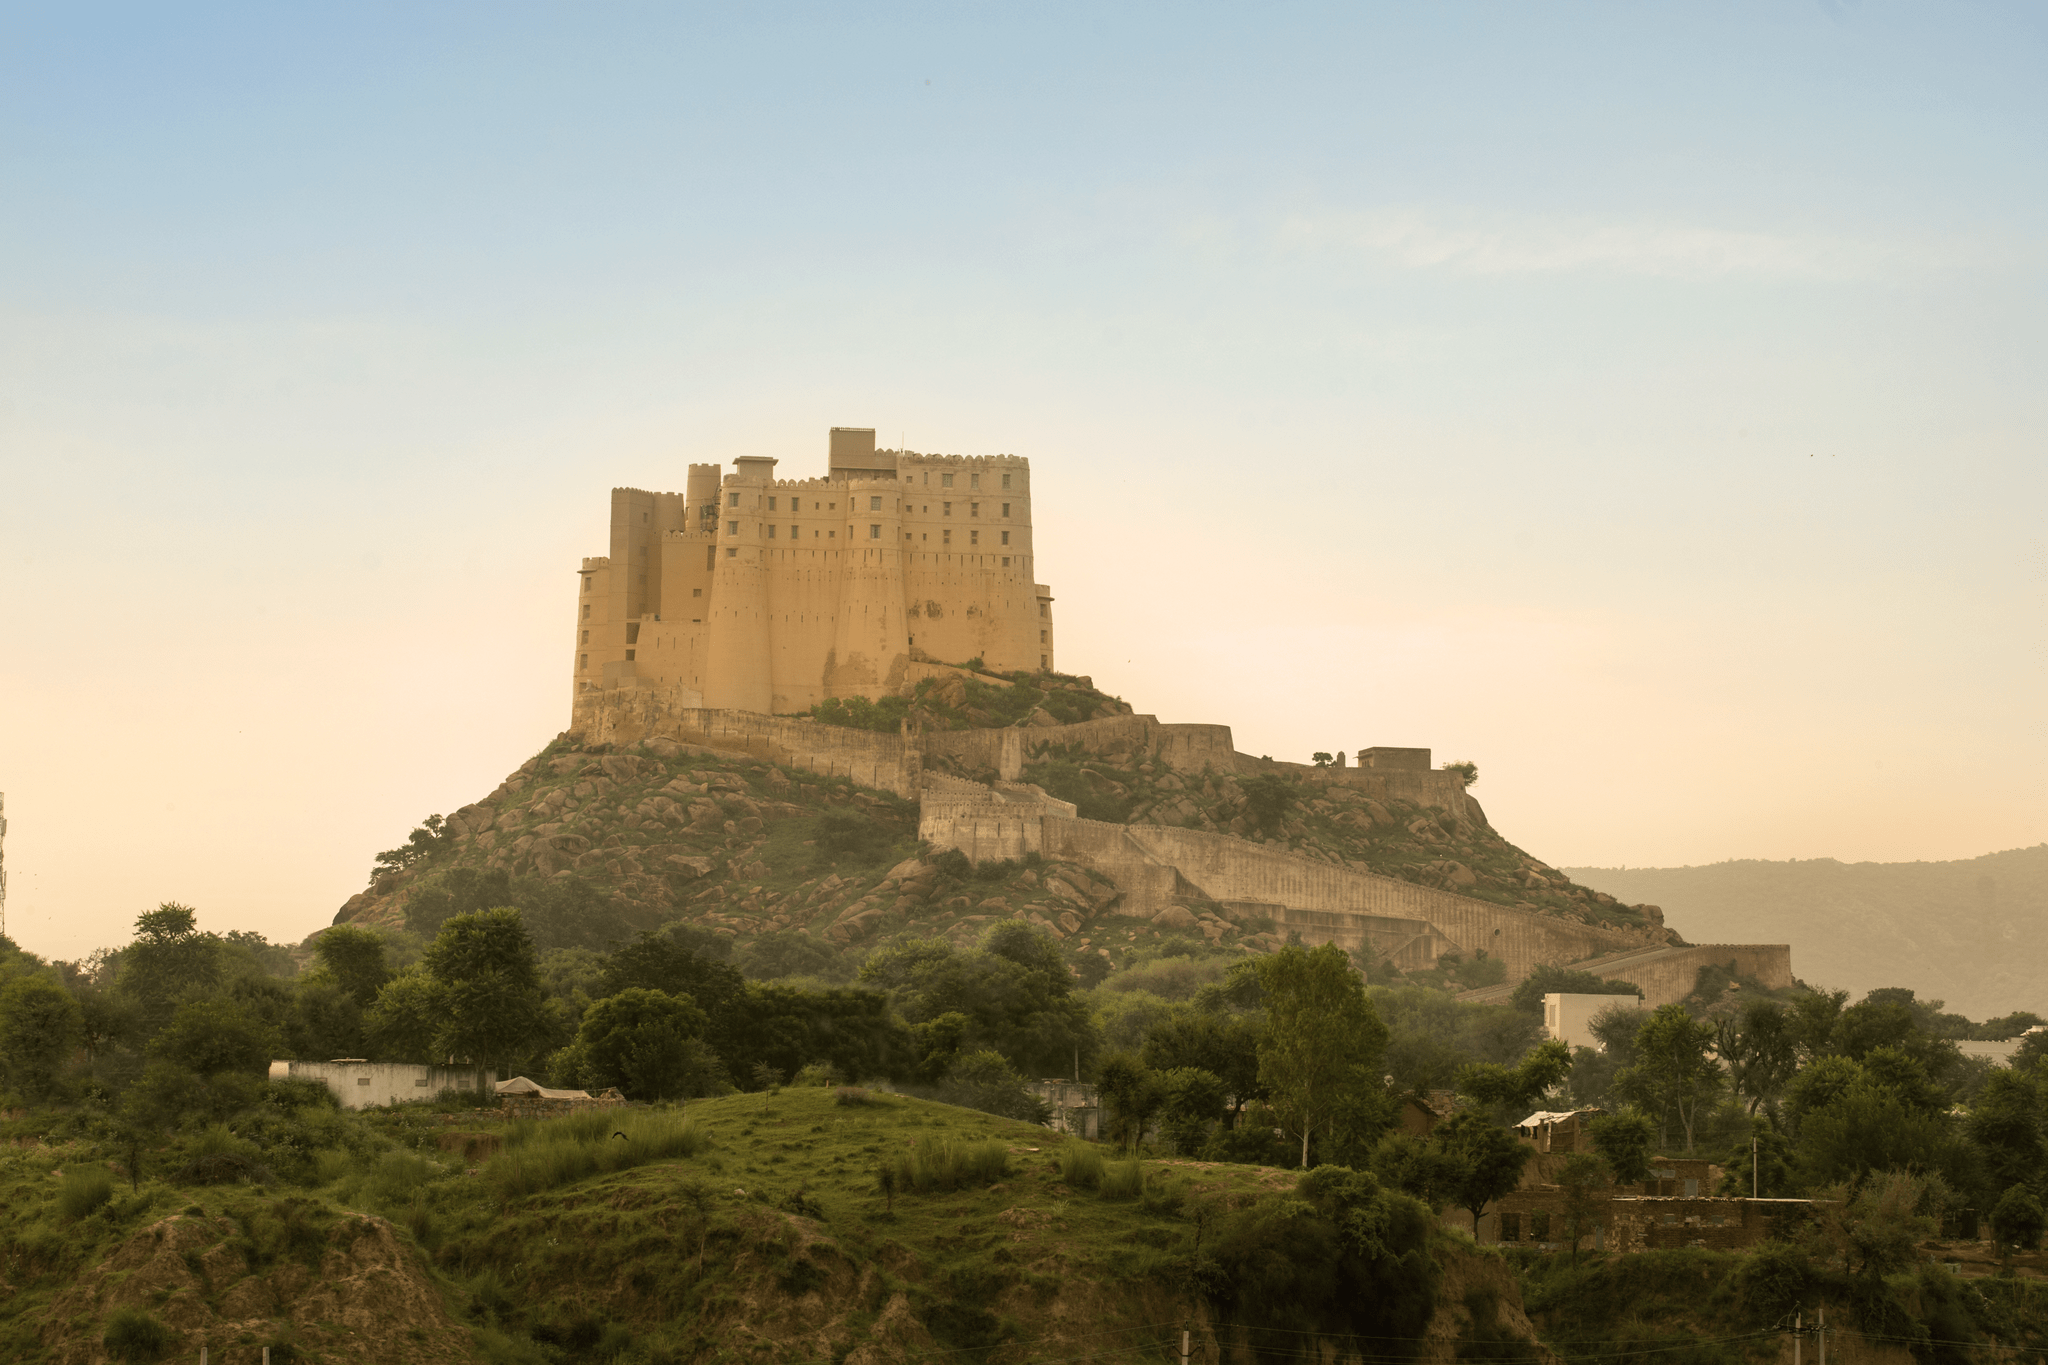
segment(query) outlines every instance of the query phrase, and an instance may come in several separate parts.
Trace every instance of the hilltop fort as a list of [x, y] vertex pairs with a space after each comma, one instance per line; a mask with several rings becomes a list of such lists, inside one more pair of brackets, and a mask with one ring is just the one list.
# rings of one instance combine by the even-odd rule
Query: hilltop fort
[[[646, 926], [680, 921], [739, 941], [796, 932], [827, 953], [854, 953], [899, 932], [973, 936], [993, 918], [1025, 918], [1058, 938], [1078, 971], [1165, 935], [1243, 952], [1333, 941], [1392, 971], [1503, 994], [1539, 966], [1570, 966], [1638, 986], [1652, 1005], [1686, 997], [1704, 966], [1775, 990], [1793, 983], [1785, 944], [1687, 945], [1652, 906], [1630, 906], [1574, 882], [1496, 834], [1458, 767], [1433, 768], [1428, 748], [1371, 745], [1302, 765], [1240, 753], [1225, 725], [1163, 723], [1054, 668], [1049, 588], [1035, 581], [1028, 461], [876, 450], [872, 430], [834, 428], [824, 479], [775, 481], [770, 458], [691, 465], [685, 494], [613, 490], [610, 557], [585, 560], [578, 579], [571, 728], [485, 800], [451, 814], [420, 865], [387, 871], [336, 918], [401, 921], [411, 893], [447, 872], [547, 880], [571, 874], [609, 886]], [[896, 865], [814, 861], [805, 825], [837, 802], [871, 821]]]
[[723, 478], [716, 464], [690, 464], [685, 493], [612, 490], [609, 555], [584, 559], [579, 574], [572, 728], [582, 728], [613, 693], [647, 688], [680, 705], [770, 713], [799, 712], [828, 697], [877, 698], [903, 686], [913, 661], [978, 659], [996, 671], [1053, 668], [1051, 590], [1034, 582], [1029, 462], [1013, 456], [943, 456], [877, 449], [872, 429], [833, 428], [825, 478], [777, 480], [773, 457], [741, 457]]

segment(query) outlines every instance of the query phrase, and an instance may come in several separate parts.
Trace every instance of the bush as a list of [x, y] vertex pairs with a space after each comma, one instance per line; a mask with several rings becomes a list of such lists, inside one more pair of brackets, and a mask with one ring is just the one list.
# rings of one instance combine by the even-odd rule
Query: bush
[[112, 1196], [112, 1181], [108, 1172], [98, 1167], [73, 1168], [65, 1173], [58, 1198], [58, 1208], [62, 1217], [69, 1221], [74, 1221], [88, 1216], [108, 1203]]
[[864, 1088], [856, 1086], [839, 1086], [834, 1093], [835, 1103], [841, 1106], [861, 1106], [870, 1103], [870, 1096]]
[[1070, 1139], [1060, 1148], [1059, 1161], [1062, 1181], [1069, 1187], [1090, 1190], [1098, 1189], [1103, 1180], [1105, 1163], [1099, 1149], [1088, 1143]]
[[1007, 1173], [1007, 1147], [1000, 1141], [953, 1143], [924, 1138], [912, 1149], [885, 1159], [887, 1169], [882, 1177], [883, 1186], [902, 1193], [930, 1193], [993, 1184]]
[[1109, 1200], [1128, 1200], [1138, 1198], [1144, 1191], [1144, 1174], [1139, 1158], [1133, 1157], [1126, 1160], [1110, 1163], [1102, 1170], [1099, 1182], [1099, 1192], [1102, 1198]]
[[501, 1199], [521, 1198], [596, 1175], [669, 1159], [695, 1157], [708, 1141], [694, 1124], [678, 1114], [658, 1111], [633, 1113], [598, 1110], [516, 1127], [507, 1134], [507, 1148], [485, 1168], [487, 1179]]
[[140, 1307], [123, 1307], [115, 1310], [107, 1317], [102, 1343], [114, 1358], [121, 1361], [144, 1362], [156, 1361], [169, 1352], [175, 1343], [175, 1336], [171, 1329]]

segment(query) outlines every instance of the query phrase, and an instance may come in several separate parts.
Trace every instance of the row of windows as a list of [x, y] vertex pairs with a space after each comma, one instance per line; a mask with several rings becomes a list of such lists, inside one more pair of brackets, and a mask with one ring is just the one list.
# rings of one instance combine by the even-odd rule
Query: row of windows
[[[883, 511], [884, 498], [880, 495], [869, 495], [869, 511]], [[741, 505], [741, 493], [732, 491], [728, 496], [728, 508], [737, 510]], [[767, 510], [771, 512], [780, 510], [778, 495], [769, 495], [767, 499]], [[813, 500], [813, 510], [836, 510], [836, 501], [822, 503]], [[788, 497], [789, 511], [801, 511], [801, 498]], [[980, 502], [969, 502], [969, 517], [980, 517]], [[1012, 514], [1012, 503], [1001, 503], [1001, 516], [1008, 519]], [[942, 502], [942, 515], [951, 516], [953, 504], [949, 502]], [[921, 513], [929, 514], [929, 504], [919, 508]], [[586, 577], [586, 592], [588, 589], [588, 581]], [[634, 553], [640, 552], [637, 548]]]

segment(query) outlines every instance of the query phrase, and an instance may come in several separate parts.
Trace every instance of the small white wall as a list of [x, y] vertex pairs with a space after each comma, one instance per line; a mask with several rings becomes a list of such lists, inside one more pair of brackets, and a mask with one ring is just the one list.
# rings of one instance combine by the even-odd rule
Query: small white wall
[[497, 1075], [472, 1067], [338, 1061], [323, 1062], [273, 1061], [269, 1069], [269, 1079], [299, 1078], [322, 1081], [335, 1093], [343, 1108], [352, 1110], [430, 1099], [444, 1090], [493, 1092]]

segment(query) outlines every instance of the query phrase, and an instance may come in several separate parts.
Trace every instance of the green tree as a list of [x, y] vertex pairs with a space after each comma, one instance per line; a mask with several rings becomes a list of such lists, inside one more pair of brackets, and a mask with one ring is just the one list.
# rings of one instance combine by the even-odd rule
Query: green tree
[[427, 1063], [444, 1059], [447, 1054], [437, 1051], [437, 1038], [445, 1013], [443, 985], [421, 968], [414, 967], [398, 973], [380, 990], [372, 1008], [365, 1013], [363, 1023], [372, 1056], [377, 1060]]
[[1720, 1090], [1723, 1074], [1713, 1052], [1714, 1032], [1712, 1025], [1694, 1019], [1681, 1005], [1662, 1005], [1644, 1021], [1636, 1036], [1637, 1063], [1617, 1076], [1617, 1088], [1649, 1112], [1677, 1119], [1683, 1132], [1686, 1152], [1693, 1151], [1695, 1126], [1702, 1105], [1709, 1105]]
[[1381, 1182], [1427, 1204], [1431, 1209], [1440, 1211], [1458, 1193], [1463, 1168], [1461, 1162], [1440, 1145], [1421, 1137], [1405, 1133], [1390, 1133], [1381, 1138], [1369, 1161], [1369, 1168]]
[[1156, 1074], [1147, 1069], [1138, 1057], [1128, 1052], [1115, 1052], [1107, 1055], [1098, 1063], [1096, 1085], [1108, 1117], [1110, 1134], [1121, 1149], [1135, 1151], [1141, 1143], [1145, 1130], [1162, 1105], [1166, 1094]]
[[1067, 1075], [1078, 1065], [1088, 1067], [1098, 1044], [1091, 1013], [1072, 994], [1073, 979], [1064, 966], [1056, 941], [1036, 927], [1012, 921], [998, 926], [975, 948], [963, 952], [941, 938], [905, 940], [871, 955], [860, 969], [859, 982], [872, 989], [885, 991], [907, 1022], [916, 1027], [950, 1012], [962, 1014], [970, 1023], [960, 1045], [969, 1051], [990, 1048], [1002, 1053], [1023, 1075]]
[[690, 1047], [702, 1037], [708, 1020], [691, 999], [642, 988], [632, 988], [594, 1003], [583, 1018], [575, 1044], [585, 1085], [616, 1086], [632, 1100], [663, 1100], [694, 1097], [716, 1086], [718, 1078], [705, 1067], [707, 1049]]
[[361, 1007], [368, 1008], [391, 974], [386, 962], [383, 938], [376, 931], [349, 924], [341, 924], [323, 931], [314, 939], [314, 950], [321, 964], [341, 988]]
[[1267, 1098], [1259, 1079], [1258, 1050], [1261, 1020], [1248, 1016], [1196, 1011], [1169, 1015], [1148, 1029], [1141, 1048], [1141, 1060], [1151, 1069], [1162, 1072], [1193, 1068], [1217, 1076], [1227, 1097], [1233, 1122], [1249, 1103]]
[[2008, 1187], [2034, 1180], [2048, 1165], [2048, 1142], [2044, 1142], [2042, 1079], [2038, 1073], [1994, 1068], [1972, 1106], [1967, 1125], [1968, 1136], [1983, 1151], [1994, 1185]]
[[1918, 1259], [1918, 1244], [1935, 1234], [1935, 1220], [1920, 1212], [1926, 1192], [1923, 1183], [1904, 1171], [1875, 1172], [1858, 1185], [1840, 1184], [1819, 1191], [1814, 1203], [1814, 1218], [1804, 1234], [1805, 1245], [1823, 1260], [1837, 1262], [1843, 1274], [1858, 1275], [1874, 1282], [1911, 1267]]
[[1544, 1009], [1544, 995], [1551, 994], [1613, 995], [1641, 1000], [1641, 989], [1632, 983], [1601, 977], [1584, 971], [1547, 964], [1538, 964], [1517, 986], [1509, 1001], [1515, 1009], [1541, 1017]]
[[1454, 1204], [1471, 1212], [1475, 1237], [1486, 1206], [1518, 1187], [1523, 1169], [1535, 1149], [1473, 1110], [1460, 1110], [1438, 1125], [1429, 1137], [1454, 1164], [1455, 1177], [1450, 1196]]
[[1478, 781], [1478, 771], [1476, 763], [1471, 761], [1451, 761], [1441, 765], [1442, 770], [1452, 773], [1462, 778], [1464, 786], [1469, 788]]
[[117, 987], [137, 1003], [145, 1030], [151, 1032], [164, 1025], [181, 997], [215, 988], [221, 981], [221, 944], [216, 936], [198, 931], [195, 910], [172, 901], [137, 917], [135, 941], [122, 952]]
[[2044, 1231], [2044, 1212], [2042, 1204], [2028, 1188], [2022, 1185], [2014, 1185], [2006, 1190], [1992, 1210], [1990, 1219], [1995, 1241], [2002, 1256], [2008, 1257], [2013, 1250], [2036, 1250], [2040, 1247]]
[[1299, 800], [1300, 790], [1296, 783], [1277, 773], [1261, 773], [1239, 778], [1237, 784], [1242, 794], [1246, 809], [1260, 831], [1270, 835], [1278, 833], [1289, 811]]
[[238, 1001], [225, 995], [189, 1000], [178, 1006], [167, 1026], [149, 1044], [148, 1055], [208, 1079], [224, 1073], [262, 1076], [279, 1042], [273, 1030]]
[[1342, 949], [1328, 943], [1310, 951], [1290, 944], [1258, 963], [1269, 1025], [1259, 1048], [1260, 1076], [1284, 1129], [1300, 1138], [1302, 1168], [1307, 1168], [1311, 1135], [1320, 1127], [1333, 1124], [1368, 1097], [1384, 1100], [1379, 1068], [1389, 1036]]
[[1221, 1078], [1202, 1068], [1182, 1067], [1152, 1073], [1158, 1078], [1163, 1094], [1161, 1105], [1162, 1126], [1178, 1155], [1191, 1158], [1201, 1151], [1210, 1131], [1225, 1112], [1225, 1088]]
[[1022, 1121], [1043, 1124], [1050, 1116], [1050, 1107], [1036, 1096], [1025, 1077], [999, 1053], [989, 1048], [956, 1055], [933, 1093], [939, 1101]]
[[1646, 1116], [1631, 1109], [1596, 1117], [1587, 1122], [1586, 1127], [1598, 1153], [1605, 1161], [1616, 1183], [1624, 1185], [1642, 1183], [1650, 1178], [1650, 1159], [1656, 1139], [1655, 1124]]
[[1797, 1022], [1783, 1006], [1773, 1001], [1753, 999], [1746, 1002], [1737, 1017], [1716, 1023], [1715, 1049], [1727, 1066], [1734, 1091], [1748, 1100], [1748, 1111], [1753, 1117], [1761, 1107], [1774, 1113], [1779, 1098], [1798, 1070]]
[[1573, 1068], [1572, 1049], [1562, 1040], [1550, 1039], [1533, 1048], [1514, 1068], [1492, 1063], [1469, 1064], [1458, 1072], [1456, 1090], [1479, 1102], [1499, 1109], [1527, 1111], [1565, 1080]]
[[0, 1072], [10, 1088], [27, 1097], [44, 1098], [56, 1091], [63, 1066], [79, 1043], [81, 1031], [80, 1008], [63, 986], [45, 976], [15, 977], [0, 987]]
[[1594, 1221], [1602, 1199], [1611, 1184], [1611, 1174], [1606, 1162], [1596, 1153], [1583, 1151], [1570, 1154], [1558, 1172], [1556, 1181], [1562, 1192], [1565, 1237], [1571, 1249], [1572, 1265], [1577, 1265], [1581, 1241]]
[[548, 1043], [549, 1028], [534, 946], [518, 909], [504, 907], [451, 918], [421, 958], [423, 967], [440, 987], [444, 1013], [433, 1044], [437, 1055], [461, 1057], [489, 1070], [532, 1054]]

